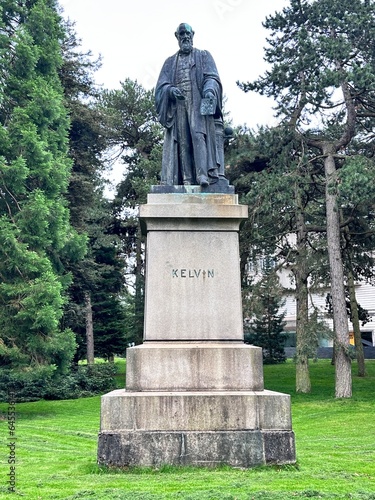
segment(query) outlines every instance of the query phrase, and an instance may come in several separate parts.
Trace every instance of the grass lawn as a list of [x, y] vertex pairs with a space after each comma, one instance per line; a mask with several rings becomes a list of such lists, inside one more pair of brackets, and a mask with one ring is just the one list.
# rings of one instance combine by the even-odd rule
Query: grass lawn
[[121, 471], [109, 470], [96, 466], [97, 435], [99, 427], [100, 397], [63, 401], [45, 401], [17, 404], [16, 440], [16, 493], [8, 493], [7, 474], [9, 474], [8, 424], [5, 418], [8, 405], [0, 404], [3, 418], [0, 422], [0, 498], [51, 499], [130, 499], [134, 500], [163, 499], [222, 499], [226, 500], [245, 499], [285, 499], [308, 498], [343, 499], [375, 499], [375, 361], [367, 361], [368, 378], [360, 379], [355, 375], [357, 367], [353, 364], [353, 398], [349, 400], [334, 400], [334, 369], [327, 359], [311, 364], [313, 392], [308, 395], [297, 395], [294, 391], [295, 368], [293, 362], [275, 366], [264, 366], [266, 389], [289, 393], [292, 397], [293, 428], [295, 432], [298, 462], [296, 466], [254, 468], [249, 470], [239, 470], [226, 467], [211, 469], [164, 467], [158, 470], [145, 469]]

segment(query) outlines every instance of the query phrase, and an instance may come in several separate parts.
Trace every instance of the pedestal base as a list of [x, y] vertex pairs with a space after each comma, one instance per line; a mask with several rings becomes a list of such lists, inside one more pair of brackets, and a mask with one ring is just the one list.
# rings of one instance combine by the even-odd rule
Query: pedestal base
[[238, 467], [248, 467], [273, 463], [284, 464], [295, 462], [294, 434], [291, 429], [290, 395], [265, 390], [257, 391], [144, 392], [130, 392], [122, 390], [116, 390], [102, 397], [101, 414], [101, 431], [99, 435], [98, 462], [102, 464], [120, 466], [197, 465], [214, 466], [220, 464], [226, 464]]
[[264, 389], [262, 359], [262, 352], [261, 348], [238, 342], [172, 342], [147, 342], [142, 345], [128, 349], [127, 356], [126, 389], [132, 391], [219, 391], [225, 390], [250, 391], [259, 391]]
[[127, 350], [126, 390], [114, 391], [102, 397], [98, 458], [100, 464], [119, 466], [160, 466], [164, 464], [177, 465], [215, 466], [222, 464], [245, 468], [258, 465], [295, 463], [294, 435], [292, 427], [289, 395], [264, 390], [261, 348], [243, 344], [243, 327], [238, 232], [240, 223], [247, 218], [247, 207], [238, 205], [238, 198], [227, 189], [221, 194], [183, 186], [170, 188], [168, 192], [158, 189], [148, 195], [148, 204], [140, 206], [140, 219], [147, 241], [144, 344]]
[[103, 432], [99, 434], [98, 463], [113, 466], [155, 466], [159, 467], [165, 464], [179, 466], [201, 466], [212, 467], [225, 464], [235, 467], [248, 468], [259, 465], [286, 464], [295, 463], [294, 435], [293, 431], [276, 431], [245, 430], [241, 431], [186, 431], [182, 432], [164, 431], [131, 431]]

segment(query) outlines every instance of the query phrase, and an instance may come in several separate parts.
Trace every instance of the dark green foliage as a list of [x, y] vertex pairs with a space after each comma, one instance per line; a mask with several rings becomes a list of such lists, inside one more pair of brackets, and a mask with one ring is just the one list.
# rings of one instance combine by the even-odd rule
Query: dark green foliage
[[74, 227], [82, 231], [86, 231], [94, 208], [102, 196], [103, 182], [101, 175], [105, 169], [105, 163], [102, 157], [107, 145], [104, 135], [103, 124], [103, 118], [96, 104], [100, 93], [94, 81], [94, 73], [100, 66], [100, 61], [94, 60], [90, 52], [84, 53], [80, 51], [80, 40], [78, 40], [74, 31], [74, 26], [68, 22], [64, 25], [65, 31], [62, 43], [62, 53], [63, 59], [59, 74], [63, 88], [66, 107], [68, 108], [70, 120], [69, 139], [69, 155], [72, 160], [72, 169], [67, 194], [70, 209], [71, 221]]
[[0, 401], [7, 402], [11, 391], [17, 402], [34, 401], [42, 399], [53, 375], [54, 371], [52, 367], [40, 366], [21, 371], [6, 369], [0, 369]]
[[2, 2], [0, 13], [0, 247], [0, 358], [3, 365], [13, 367], [55, 364], [62, 372], [67, 370], [75, 349], [74, 336], [68, 328], [64, 332], [60, 327], [65, 291], [70, 279], [62, 263], [61, 255], [75, 253], [75, 258], [82, 256], [84, 251], [84, 240], [70, 226], [68, 209], [63, 197], [68, 186], [71, 164], [68, 155], [67, 138], [69, 123], [58, 73], [62, 63], [60, 41], [63, 36], [61, 21], [55, 10], [55, 3], [48, 0]]
[[86, 225], [88, 236], [88, 250], [84, 259], [71, 267], [73, 281], [69, 289], [69, 299], [64, 312], [64, 324], [70, 327], [75, 333], [78, 346], [75, 356], [75, 361], [86, 358], [86, 320], [85, 293], [90, 292], [93, 318], [95, 354], [109, 359], [114, 354], [123, 355], [129, 334], [125, 320], [127, 304], [124, 298], [128, 294], [124, 288], [124, 263], [119, 238], [113, 234], [114, 228], [111, 202], [98, 196], [96, 207], [87, 207], [87, 211], [91, 210], [92, 216], [91, 220], [86, 214]]
[[[368, 311], [368, 310], [363, 308], [359, 303], [357, 303], [358, 313], [358, 317], [361, 322], [362, 326], [371, 321], [371, 316]], [[333, 313], [332, 300], [331, 294], [327, 292], [326, 299], [326, 307], [327, 313], [332, 317]], [[346, 290], [346, 298], [347, 314], [352, 322], [352, 315], [350, 299], [348, 290]]]
[[153, 91], [148, 91], [136, 82], [127, 79], [122, 83], [121, 89], [102, 93], [101, 99], [102, 112], [106, 117], [106, 137], [114, 152], [114, 156], [121, 160], [125, 165], [125, 174], [123, 180], [119, 183], [113, 204], [114, 214], [114, 232], [119, 238], [121, 242], [121, 250], [126, 259], [125, 279], [129, 290], [133, 288], [132, 292], [134, 296], [134, 313], [131, 332], [132, 342], [141, 343], [143, 338], [144, 290], [144, 237], [142, 236], [136, 210], [141, 203], [146, 203], [148, 194], [151, 185], [158, 184], [161, 166], [162, 150], [162, 128], [158, 122], [154, 105]]
[[240, 195], [241, 201], [249, 206], [249, 219], [240, 234], [241, 242], [242, 262], [253, 261], [266, 254], [278, 256], [278, 262], [294, 263], [296, 256], [294, 240], [288, 240], [286, 236], [297, 231], [297, 222], [299, 213], [302, 209], [306, 217], [307, 229], [311, 226], [323, 228], [324, 212], [321, 206], [323, 197], [321, 181], [322, 172], [320, 166], [310, 165], [308, 153], [287, 127], [279, 126], [274, 128], [260, 128], [256, 134], [245, 129], [238, 132], [227, 151], [226, 161], [230, 166], [227, 171], [228, 176]]
[[91, 396], [108, 392], [116, 388], [115, 378], [116, 368], [113, 363], [100, 364], [79, 366], [66, 377], [51, 380], [47, 387], [43, 398], [56, 400], [61, 399], [72, 399]]
[[72, 275], [72, 283], [68, 292], [68, 301], [65, 306], [63, 322], [73, 330], [76, 336], [77, 346], [75, 361], [86, 357], [86, 316], [87, 312], [85, 298], [89, 294], [92, 306], [95, 354], [108, 358], [116, 354], [124, 354], [126, 345], [125, 304], [121, 296], [124, 294], [123, 259], [120, 253], [120, 240], [114, 233], [114, 220], [112, 203], [104, 197], [104, 187], [103, 172], [108, 168], [104, 158], [108, 143], [103, 112], [98, 103], [101, 93], [95, 84], [93, 75], [100, 65], [100, 61], [93, 60], [91, 53], [80, 52], [80, 42], [77, 38], [72, 25], [67, 22], [65, 36], [62, 46], [63, 52], [63, 63], [59, 73], [64, 89], [65, 102], [70, 114], [71, 125], [69, 133], [69, 154], [73, 163], [67, 195], [72, 225], [87, 237], [87, 251], [83, 259], [66, 263]]
[[[286, 358], [284, 348], [286, 338], [286, 334], [283, 333], [282, 319], [274, 315], [271, 310], [265, 312], [264, 315], [254, 320], [254, 322], [245, 330], [244, 339], [245, 343], [257, 346], [262, 348], [263, 360], [263, 364], [275, 364], [285, 362]], [[264, 307], [272, 307], [269, 301]]]
[[95, 253], [96, 260], [102, 267], [101, 280], [98, 286], [92, 292], [93, 308], [95, 351], [96, 355], [108, 359], [115, 355], [124, 356], [128, 343], [133, 341], [132, 337], [133, 333], [128, 321], [128, 317], [132, 310], [131, 304], [128, 299], [128, 293], [124, 288], [124, 264], [123, 260], [119, 255], [118, 249], [116, 245], [108, 246], [102, 245]]
[[263, 360], [265, 364], [272, 364], [284, 362], [286, 359], [284, 348], [286, 337], [284, 330], [285, 323], [284, 321], [285, 313], [279, 311], [283, 305], [282, 292], [281, 287], [278, 283], [278, 277], [269, 264], [265, 266], [264, 274], [260, 281], [251, 287], [251, 296], [247, 300], [251, 303], [248, 307], [253, 314], [245, 320], [245, 331], [244, 338], [245, 342], [251, 344], [262, 347], [263, 351]]
[[114, 376], [116, 371], [116, 366], [112, 363], [98, 364], [91, 366], [79, 366], [74, 370], [67, 374], [63, 375], [56, 374], [50, 367], [38, 367], [20, 372], [16, 372], [12, 370], [0, 370], [0, 401], [7, 402], [11, 390], [16, 402], [36, 401], [42, 399], [50, 400], [73, 399], [101, 394], [108, 392], [116, 387]]
[[[154, 95], [152, 90], [146, 90], [138, 83], [127, 78], [121, 85], [121, 89], [103, 92], [101, 98], [103, 113], [106, 119], [106, 136], [110, 146], [117, 150], [117, 156], [121, 158], [131, 172], [142, 159], [150, 159], [154, 148], [160, 144], [162, 136], [162, 127], [158, 122], [154, 105]], [[159, 169], [146, 171], [145, 179], [156, 179]]]
[[[86, 291], [93, 295], [98, 334], [103, 328], [113, 348], [118, 338], [116, 352], [124, 353], [124, 335], [121, 321], [124, 315], [121, 294], [123, 290], [122, 266], [117, 238], [111, 233], [111, 204], [103, 198], [103, 183], [100, 177], [105, 167], [101, 156], [107, 145], [101, 125], [103, 121], [95, 104], [98, 94], [92, 76], [99, 63], [92, 60], [90, 53], [82, 54], [72, 26], [63, 22], [57, 13], [57, 3], [49, 0], [4, 1], [0, 8], [0, 177], [0, 358], [2, 366], [19, 371], [20, 380], [30, 378], [30, 388], [25, 388], [26, 393], [34, 391], [41, 397], [47, 397], [48, 378], [53, 375], [54, 387], [62, 387], [61, 393], [66, 395], [76, 384], [77, 375], [67, 375], [75, 352], [77, 361], [81, 356], [85, 341], [85, 320], [84, 299]], [[82, 393], [85, 383], [70, 392]], [[56, 385], [58, 373], [66, 374]]]

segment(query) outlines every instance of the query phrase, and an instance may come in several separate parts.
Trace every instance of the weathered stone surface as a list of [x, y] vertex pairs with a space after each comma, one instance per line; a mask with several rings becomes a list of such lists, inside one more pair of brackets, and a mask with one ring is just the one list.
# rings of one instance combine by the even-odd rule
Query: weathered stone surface
[[[147, 205], [142, 205], [140, 208], [140, 216], [154, 215], [155, 205], [172, 205], [177, 206], [182, 204], [185, 210], [186, 205], [200, 205], [206, 207], [201, 213], [202, 218], [210, 218], [215, 214], [210, 210], [215, 210], [212, 206], [216, 206], [216, 215], [223, 205], [232, 206], [237, 208], [231, 208], [232, 214], [241, 215], [247, 214], [248, 207], [243, 205], [238, 205], [238, 195], [234, 194], [220, 194], [216, 193], [204, 194], [200, 192], [195, 192], [194, 186], [183, 186], [185, 194], [179, 192], [159, 194], [149, 193], [147, 197]], [[183, 216], [187, 213], [185, 212], [168, 214], [173, 217], [178, 217]], [[146, 210], [153, 210], [150, 213]]]
[[140, 207], [140, 217], [147, 234], [147, 254], [144, 340], [148, 341], [173, 340], [243, 340], [243, 325], [238, 242], [239, 223], [247, 217], [247, 207], [238, 204], [236, 195], [226, 194], [148, 194], [148, 204]]
[[[194, 218], [192, 217], [185, 220], [171, 217], [167, 217], [163, 220], [162, 229], [161, 228], [160, 220], [156, 218], [149, 218], [147, 224], [148, 231], [192, 231], [196, 232], [208, 230], [212, 232], [233, 231], [237, 228], [241, 221], [240, 219], [236, 221], [229, 217], [219, 221], [214, 218], [206, 220], [198, 217]], [[144, 232], [145, 225], [143, 222], [141, 225]]]
[[[271, 434], [257, 430], [228, 432], [224, 431], [204, 432], [155, 432], [143, 431], [103, 432], [99, 434], [98, 463], [117, 466], [160, 466], [164, 464], [177, 465], [214, 466], [225, 464], [235, 467], [249, 468], [258, 465], [276, 463], [281, 464], [292, 463], [296, 460], [292, 452], [293, 432], [275, 432]], [[289, 447], [285, 444], [289, 442]]]
[[265, 463], [270, 465], [273, 464], [279, 464], [296, 463], [295, 437], [293, 431], [269, 431], [267, 432], [263, 432], [264, 446], [264, 453]]
[[127, 360], [126, 389], [132, 391], [173, 391], [190, 390], [194, 391], [205, 390], [260, 390], [264, 389], [263, 380], [262, 357], [261, 348], [244, 344], [243, 342], [234, 343], [216, 342], [198, 342], [194, 343], [180, 342], [161, 343], [147, 342], [143, 345], [127, 349]]
[[206, 193], [213, 193], [234, 194], [234, 186], [230, 185], [226, 178], [220, 178], [218, 182], [205, 187], [198, 185], [179, 185], [175, 186], [161, 185], [157, 185], [151, 186], [151, 193], [165, 194], [166, 193], [179, 193], [184, 194], [197, 193], [201, 194]]
[[258, 393], [258, 397], [257, 404], [258, 408], [259, 428], [266, 430], [272, 430], [276, 429], [281, 430], [292, 430], [291, 413], [291, 404], [289, 395], [277, 392], [265, 390], [265, 391]]
[[248, 206], [238, 205], [238, 196], [227, 194], [149, 194], [147, 205], [140, 205], [140, 220], [145, 234], [149, 231], [157, 230], [210, 231], [233, 231], [238, 232], [239, 225], [248, 215]]
[[236, 467], [249, 467], [264, 463], [262, 439], [260, 431], [239, 432], [235, 433], [231, 432], [132, 432], [111, 433], [107, 432], [99, 434], [98, 462], [109, 465], [131, 466], [135, 465], [150, 466], [159, 466], [164, 464], [177, 465], [216, 466], [220, 464], [227, 464]]
[[[160, 431], [220, 431], [259, 430], [288, 431], [292, 429], [289, 395], [267, 391], [221, 391], [211, 392], [132, 392], [121, 390], [117, 390], [102, 396], [101, 411], [101, 431], [129, 430]], [[264, 408], [269, 412], [265, 415]]]
[[[241, 301], [240, 274], [238, 256], [238, 237], [236, 233], [214, 232], [196, 232], [193, 239], [189, 231], [153, 231], [148, 233], [147, 250], [145, 321], [144, 339], [148, 341], [163, 340], [243, 340], [243, 325]], [[157, 293], [149, 293], [153, 289]]]

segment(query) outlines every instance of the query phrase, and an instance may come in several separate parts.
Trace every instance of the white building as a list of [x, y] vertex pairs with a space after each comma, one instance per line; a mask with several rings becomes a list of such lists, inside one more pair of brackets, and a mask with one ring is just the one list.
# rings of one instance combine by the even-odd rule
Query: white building
[[[365, 345], [375, 346], [375, 286], [362, 282], [356, 283], [356, 297], [357, 301], [362, 307], [368, 311], [370, 317], [370, 321], [364, 325], [360, 323], [360, 327], [363, 343]], [[286, 289], [285, 296], [286, 302], [282, 309], [286, 311], [285, 321], [287, 322], [286, 329], [291, 334], [290, 343], [293, 343], [293, 334], [296, 330], [296, 301], [295, 296], [291, 290], [294, 286], [288, 269], [283, 269], [279, 273], [280, 283]], [[315, 292], [309, 294], [309, 303], [311, 310], [316, 309], [321, 312], [321, 316], [333, 330], [333, 322], [328, 316], [326, 308], [326, 297], [329, 292], [329, 288], [322, 288], [319, 293]], [[332, 346], [332, 341], [321, 339], [321, 347]], [[348, 319], [349, 330], [351, 335], [351, 342], [354, 346], [353, 327]]]
[[[279, 312], [285, 312], [286, 332], [289, 333], [287, 346], [295, 347], [296, 317], [296, 299], [294, 291], [295, 286], [291, 270], [284, 266], [278, 273], [281, 286], [284, 288], [285, 303]], [[367, 310], [370, 318], [370, 321], [364, 325], [360, 322], [360, 329], [362, 337], [362, 341], [365, 346], [375, 346], [375, 287], [365, 282], [356, 282], [356, 299], [363, 309]], [[331, 289], [322, 287], [319, 292], [310, 290], [309, 297], [309, 305], [311, 313], [315, 310], [319, 311], [319, 316], [333, 331], [333, 321], [329, 316], [326, 306], [326, 297]], [[269, 258], [261, 259], [254, 264], [251, 261], [247, 267], [247, 271], [250, 277], [256, 281], [260, 278], [265, 267], [265, 261], [269, 262]], [[329, 347], [333, 344], [332, 340], [322, 338], [320, 341], [320, 347]], [[351, 344], [354, 345], [354, 341], [353, 326], [348, 318], [348, 323], [351, 340]], [[290, 235], [289, 240], [293, 241], [294, 235]]]

